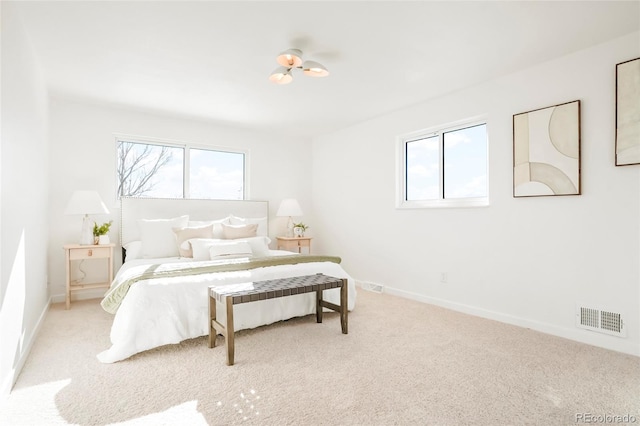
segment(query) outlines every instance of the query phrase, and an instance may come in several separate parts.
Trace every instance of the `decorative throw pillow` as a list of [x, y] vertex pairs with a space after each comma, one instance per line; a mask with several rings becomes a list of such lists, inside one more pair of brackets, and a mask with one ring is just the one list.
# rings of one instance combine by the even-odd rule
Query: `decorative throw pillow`
[[268, 245], [271, 241], [268, 237], [262, 236], [256, 236], [258, 237], [243, 238], [235, 241], [244, 241], [248, 243], [251, 248], [251, 251], [254, 257], [265, 257], [270, 255], [270, 251]]
[[209, 250], [210, 260], [219, 260], [243, 257], [252, 257], [252, 251], [248, 242], [240, 240], [235, 240], [233, 241], [225, 241], [214, 244], [210, 246]]
[[195, 238], [213, 239], [213, 225], [206, 225], [208, 226], [197, 227], [175, 228], [173, 230], [175, 234], [179, 253], [181, 257], [189, 258], [193, 257], [191, 245], [186, 241]]
[[175, 257], [179, 256], [178, 247], [173, 229], [186, 227], [188, 222], [188, 215], [183, 216], [170, 219], [142, 219], [138, 221], [140, 231], [142, 246], [141, 254], [143, 258], [152, 258]]
[[214, 239], [209, 239], [195, 238], [187, 241], [191, 248], [192, 252], [192, 256], [194, 261], [199, 261], [210, 260], [209, 248], [213, 245], [219, 243], [224, 242], [224, 240]]
[[213, 225], [213, 238], [218, 239], [223, 239], [223, 233], [222, 224], [230, 224], [230, 217], [215, 220], [197, 221], [189, 221], [188, 226], [191, 227], [198, 227], [208, 225]]
[[258, 225], [257, 224], [243, 225], [230, 225], [222, 224], [223, 234], [224, 239], [236, 239], [243, 238], [256, 237]]
[[246, 218], [238, 217], [231, 215], [229, 219], [231, 225], [245, 225], [256, 224], [258, 225], [257, 232], [258, 236], [268, 236], [268, 217], [256, 218]]

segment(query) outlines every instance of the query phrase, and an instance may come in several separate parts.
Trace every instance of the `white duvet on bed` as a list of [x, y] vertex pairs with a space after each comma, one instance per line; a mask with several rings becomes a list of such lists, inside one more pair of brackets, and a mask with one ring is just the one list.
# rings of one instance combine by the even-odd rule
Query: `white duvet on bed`
[[[314, 262], [291, 265], [272, 266], [243, 271], [214, 273], [190, 276], [186, 278], [176, 277], [159, 278], [139, 281], [132, 285], [115, 315], [110, 335], [112, 346], [96, 356], [102, 363], [111, 363], [125, 359], [137, 353], [167, 344], [175, 344], [187, 339], [208, 335], [208, 299], [207, 290], [208, 286], [231, 284], [322, 273], [339, 278], [347, 278], [349, 284], [348, 307], [351, 311], [355, 305], [356, 291], [354, 282], [339, 264], [331, 262]], [[298, 295], [238, 305], [234, 307], [234, 330], [248, 329], [315, 312], [315, 293]], [[163, 262], [185, 262], [185, 259], [172, 258], [168, 259], [139, 259], [126, 262], [118, 272], [114, 281], [124, 274], [130, 274], [135, 267]], [[325, 300], [339, 305], [339, 288], [323, 292]]]

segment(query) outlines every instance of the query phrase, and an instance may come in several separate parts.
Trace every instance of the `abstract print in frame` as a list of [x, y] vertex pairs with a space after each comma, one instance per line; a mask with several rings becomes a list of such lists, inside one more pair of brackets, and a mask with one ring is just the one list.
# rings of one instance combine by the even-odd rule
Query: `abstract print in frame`
[[513, 197], [521, 197], [564, 195], [579, 195], [581, 190], [580, 185], [580, 100], [513, 115], [514, 182]]
[[636, 164], [640, 164], [640, 58], [616, 64], [616, 166]]

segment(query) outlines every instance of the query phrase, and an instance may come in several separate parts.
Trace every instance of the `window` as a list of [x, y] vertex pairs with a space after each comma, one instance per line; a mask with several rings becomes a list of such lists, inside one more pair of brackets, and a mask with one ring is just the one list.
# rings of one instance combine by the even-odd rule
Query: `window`
[[487, 153], [488, 149], [486, 122], [469, 121], [464, 123], [415, 133], [398, 138], [399, 169], [397, 203], [397, 208], [460, 207], [488, 205]]
[[116, 141], [117, 151], [117, 196], [130, 196], [156, 198], [187, 198], [241, 200], [246, 198], [246, 153], [166, 143], [154, 141], [117, 137]]
[[190, 198], [243, 199], [244, 177], [244, 154], [240, 153], [209, 150], [205, 149], [190, 149]]

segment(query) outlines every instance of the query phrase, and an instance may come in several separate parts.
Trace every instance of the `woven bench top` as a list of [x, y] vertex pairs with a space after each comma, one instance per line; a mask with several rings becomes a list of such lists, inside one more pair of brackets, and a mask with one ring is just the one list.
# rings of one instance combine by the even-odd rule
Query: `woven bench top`
[[209, 287], [209, 294], [219, 302], [224, 303], [227, 297], [232, 297], [232, 304], [237, 304], [282, 297], [342, 287], [343, 283], [342, 279], [329, 276], [322, 274], [311, 275], [252, 282], [229, 285]]

